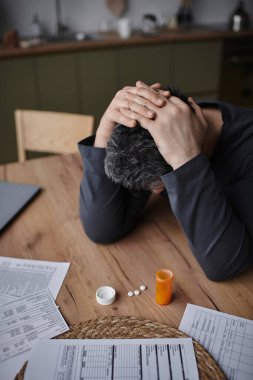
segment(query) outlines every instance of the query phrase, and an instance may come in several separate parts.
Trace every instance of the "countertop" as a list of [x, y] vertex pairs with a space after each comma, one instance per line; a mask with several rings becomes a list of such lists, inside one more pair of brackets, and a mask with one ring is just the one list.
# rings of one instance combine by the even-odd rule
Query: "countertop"
[[253, 29], [245, 31], [235, 32], [227, 30], [203, 27], [192, 27], [192, 28], [161, 31], [158, 35], [147, 36], [135, 33], [127, 39], [122, 39], [115, 33], [104, 33], [101, 39], [95, 40], [72, 41], [68, 42], [44, 42], [38, 45], [27, 48], [7, 48], [2, 44], [0, 44], [0, 59], [13, 57], [30, 56], [44, 54], [50, 54], [62, 52], [99, 49], [108, 48], [128, 46], [156, 44], [170, 42], [199, 41], [238, 38], [249, 37], [253, 37]]

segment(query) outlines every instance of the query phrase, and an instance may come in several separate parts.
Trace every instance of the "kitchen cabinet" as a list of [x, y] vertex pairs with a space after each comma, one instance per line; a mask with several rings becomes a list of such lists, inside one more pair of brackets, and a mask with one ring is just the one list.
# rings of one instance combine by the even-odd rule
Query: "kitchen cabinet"
[[78, 91], [78, 84], [77, 63], [76, 54], [69, 53], [67, 54], [62, 54], [39, 56], [35, 58], [35, 69], [37, 93], [39, 104], [39, 109], [44, 110], [62, 112], [68, 112], [77, 113], [80, 111]]
[[253, 37], [242, 40], [236, 38], [224, 41], [224, 52], [221, 72], [220, 89], [220, 96], [223, 101], [233, 103], [239, 106], [246, 107], [253, 107]]
[[78, 54], [78, 63], [79, 97], [81, 105], [81, 112], [87, 114], [91, 114], [95, 116], [96, 127], [103, 113], [109, 104], [117, 90], [117, 74], [116, 55], [114, 49], [104, 49], [106, 50], [89, 51]]
[[0, 139], [1, 143], [0, 156], [0, 163], [17, 160], [15, 131], [14, 112], [15, 108], [25, 108], [43, 110], [91, 114], [95, 116], [96, 128], [103, 113], [118, 89], [126, 85], [134, 85], [136, 80], [140, 79], [150, 84], [158, 81], [165, 85], [169, 84], [178, 87], [187, 94], [192, 95], [197, 99], [213, 99], [218, 97], [220, 63], [222, 56], [222, 41], [211, 41], [201, 42], [160, 42], [162, 43], [128, 46], [119, 46], [79, 51], [54, 53], [21, 58], [10, 58], [0, 60], [0, 128]]
[[143, 46], [127, 47], [119, 49], [118, 54], [119, 80], [119, 87], [121, 88], [127, 85], [135, 85], [136, 81], [139, 79], [149, 84], [159, 82], [167, 86], [172, 80], [172, 72], [171, 68], [172, 64], [172, 49], [171, 44], [165, 43], [167, 44]]
[[28, 109], [38, 109], [38, 101], [34, 71], [34, 59], [30, 58], [19, 58], [15, 59], [0, 60], [0, 142], [0, 163], [3, 163], [17, 160], [16, 135], [15, 128], [14, 111], [19, 108]]
[[194, 42], [187, 42], [174, 44], [173, 49], [173, 79], [176, 85], [186, 94], [193, 95], [200, 93], [216, 93], [218, 97], [219, 80], [222, 54], [222, 41], [213, 41], [203, 42], [198, 41]]

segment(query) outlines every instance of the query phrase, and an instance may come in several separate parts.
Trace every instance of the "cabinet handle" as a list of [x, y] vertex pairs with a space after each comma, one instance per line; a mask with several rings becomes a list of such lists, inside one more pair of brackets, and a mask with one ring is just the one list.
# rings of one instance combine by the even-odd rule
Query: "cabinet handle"
[[235, 65], [244, 64], [253, 63], [253, 54], [249, 55], [247, 55], [237, 56], [235, 55], [230, 57], [230, 62]]

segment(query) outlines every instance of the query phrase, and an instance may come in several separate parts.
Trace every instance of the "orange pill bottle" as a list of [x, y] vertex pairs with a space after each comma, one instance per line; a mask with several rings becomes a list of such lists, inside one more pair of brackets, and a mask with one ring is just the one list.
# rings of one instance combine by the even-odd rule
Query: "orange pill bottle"
[[160, 305], [167, 305], [171, 302], [172, 294], [172, 285], [174, 277], [173, 272], [167, 269], [159, 269], [156, 273], [156, 302]]

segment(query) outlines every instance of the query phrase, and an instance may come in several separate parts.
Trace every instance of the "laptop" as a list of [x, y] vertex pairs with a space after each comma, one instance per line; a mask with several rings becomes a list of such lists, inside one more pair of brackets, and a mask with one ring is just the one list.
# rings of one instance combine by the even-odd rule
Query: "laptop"
[[4, 182], [0, 181], [0, 233], [9, 223], [35, 196], [40, 191], [40, 187], [34, 185], [14, 183]]

